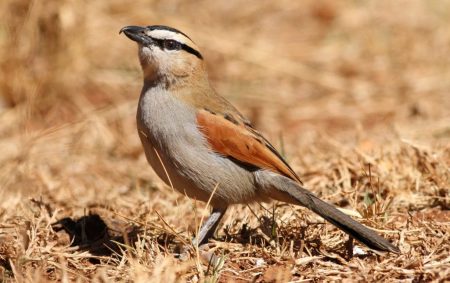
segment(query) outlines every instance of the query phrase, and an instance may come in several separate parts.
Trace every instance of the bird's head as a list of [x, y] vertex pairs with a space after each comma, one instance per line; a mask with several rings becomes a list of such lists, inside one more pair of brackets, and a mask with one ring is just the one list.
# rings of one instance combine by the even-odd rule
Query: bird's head
[[144, 80], [151, 82], [164, 81], [166, 85], [179, 81], [183, 81], [191, 77], [204, 75], [204, 71], [203, 58], [196, 45], [187, 35], [180, 31], [170, 27], [157, 25], [143, 27], [137, 26], [126, 26], [119, 31], [124, 34], [130, 39], [137, 42], [139, 58], [144, 74]]

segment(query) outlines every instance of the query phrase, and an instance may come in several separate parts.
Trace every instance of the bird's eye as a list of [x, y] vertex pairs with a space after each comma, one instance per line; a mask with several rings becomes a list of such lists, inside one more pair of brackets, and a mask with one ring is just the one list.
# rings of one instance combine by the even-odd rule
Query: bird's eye
[[164, 48], [170, 50], [179, 50], [181, 48], [181, 44], [178, 42], [174, 40], [165, 40], [164, 43]]

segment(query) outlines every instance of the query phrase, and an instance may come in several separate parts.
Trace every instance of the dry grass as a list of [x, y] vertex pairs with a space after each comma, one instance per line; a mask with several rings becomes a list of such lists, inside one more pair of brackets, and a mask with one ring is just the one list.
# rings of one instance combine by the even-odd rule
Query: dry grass
[[[121, 1], [1, 0], [0, 5], [0, 200], [0, 279], [6, 282], [83, 281], [103, 282], [108, 281], [163, 282], [188, 281], [219, 282], [238, 281], [274, 282], [341, 281], [444, 281], [450, 277], [450, 170], [450, 3], [446, 1], [257, 1], [251, 5], [246, 1], [135, 1], [125, 4]], [[402, 255], [377, 255], [356, 244], [357, 255], [350, 255], [348, 237], [306, 210], [278, 203], [235, 207], [227, 213], [215, 243], [209, 247], [222, 260], [212, 265], [204, 261], [203, 253], [185, 262], [172, 256], [182, 244], [191, 238], [205, 212], [205, 203], [196, 203], [174, 192], [159, 181], [146, 162], [136, 133], [134, 119], [141, 78], [134, 45], [117, 32], [127, 24], [158, 24], [172, 25], [190, 34], [203, 49], [215, 87], [234, 103], [283, 151], [309, 188], [327, 200], [363, 215], [361, 221], [377, 229], [401, 247]]]

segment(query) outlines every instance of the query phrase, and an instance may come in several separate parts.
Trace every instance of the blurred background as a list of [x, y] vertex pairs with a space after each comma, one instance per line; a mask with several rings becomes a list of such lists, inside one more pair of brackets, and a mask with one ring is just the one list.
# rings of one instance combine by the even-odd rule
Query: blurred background
[[[301, 137], [301, 132], [325, 123], [333, 124], [329, 130], [341, 130], [363, 121], [363, 126], [372, 126], [382, 119], [382, 124], [415, 117], [414, 125], [424, 122], [434, 128], [441, 118], [449, 115], [450, 63], [450, 34], [449, 23], [450, 3], [446, 1], [300, 1], [259, 1], [252, 3], [245, 1], [135, 1], [131, 4], [125, 4], [121, 1], [61, 1], [5, 0], [1, 3], [0, 50], [0, 103], [2, 118], [11, 117], [8, 123], [2, 123], [1, 138], [10, 137], [19, 133], [39, 131], [82, 119], [100, 109], [112, 108], [136, 101], [141, 85], [141, 76], [134, 45], [118, 34], [119, 29], [126, 25], [164, 24], [178, 28], [191, 36], [201, 48], [206, 58], [210, 75], [218, 91], [234, 102], [265, 131], [276, 133], [282, 130], [290, 133], [296, 131], [295, 139]], [[368, 117], [367, 125], [361, 115]]]
[[278, 147], [282, 147], [289, 159], [296, 159], [295, 166], [306, 166], [308, 155], [302, 154], [314, 143], [325, 138], [370, 150], [376, 142], [411, 140], [427, 145], [448, 144], [450, 133], [450, 2], [410, 0], [400, 1], [257, 1], [252, 3], [238, 0], [220, 1], [136, 1], [126, 4], [122, 1], [20, 0], [3, 0], [0, 4], [0, 125], [1, 166], [12, 165], [11, 171], [1, 170], [0, 183], [4, 188], [18, 185], [17, 174], [25, 178], [14, 165], [28, 164], [27, 168], [45, 164], [59, 170], [63, 167], [83, 164], [80, 158], [110, 162], [109, 156], [131, 160], [143, 157], [135, 129], [135, 111], [142, 80], [134, 43], [118, 33], [122, 26], [161, 24], [172, 26], [190, 35], [201, 49], [208, 65], [208, 71], [216, 89], [238, 107]]
[[[246, 1], [242, 0], [210, 1], [166, 0], [162, 1], [138, 0], [128, 2], [115, 0], [1, 0], [0, 8], [0, 222], [16, 223], [14, 219], [35, 221], [26, 200], [30, 198], [43, 198], [64, 215], [83, 215], [85, 207], [104, 205], [131, 217], [139, 217], [156, 208], [171, 225], [184, 227], [189, 220], [181, 221], [179, 216], [191, 212], [192, 203], [164, 188], [146, 163], [135, 128], [135, 113], [142, 80], [135, 44], [117, 32], [124, 26], [162, 24], [177, 28], [189, 35], [199, 46], [206, 60], [210, 77], [217, 91], [233, 103], [280, 149], [310, 187], [317, 193], [329, 196], [328, 200], [338, 203], [343, 197], [336, 188], [350, 191], [368, 163], [374, 165], [373, 172], [381, 181], [383, 188], [395, 196], [396, 208], [433, 206], [439, 200], [448, 201], [448, 189], [450, 156], [450, 1], [420, 0], [335, 1], [329, 0], [279, 1]], [[180, 207], [174, 215], [169, 209], [175, 203]]]

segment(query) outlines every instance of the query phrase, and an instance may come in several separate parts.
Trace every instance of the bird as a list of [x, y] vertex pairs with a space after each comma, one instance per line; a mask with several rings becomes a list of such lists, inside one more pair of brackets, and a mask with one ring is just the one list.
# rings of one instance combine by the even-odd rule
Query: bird
[[204, 58], [198, 47], [188, 35], [172, 27], [161, 25], [149, 26], [125, 26], [119, 31], [138, 44], [138, 56], [143, 74], [143, 85], [138, 104], [136, 117], [137, 129], [147, 160], [157, 175], [169, 186], [192, 199], [209, 203], [212, 208], [211, 214], [201, 227], [191, 243], [198, 246], [206, 244], [213, 235], [229, 206], [236, 204], [244, 204], [274, 200], [305, 207], [317, 214], [358, 241], [375, 250], [396, 253], [400, 253], [400, 249], [371, 229], [361, 224], [332, 205], [324, 201], [305, 188], [298, 175], [270, 142], [227, 100], [216, 92], [209, 81]]

